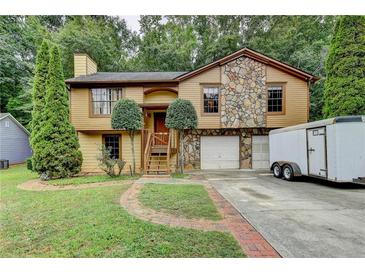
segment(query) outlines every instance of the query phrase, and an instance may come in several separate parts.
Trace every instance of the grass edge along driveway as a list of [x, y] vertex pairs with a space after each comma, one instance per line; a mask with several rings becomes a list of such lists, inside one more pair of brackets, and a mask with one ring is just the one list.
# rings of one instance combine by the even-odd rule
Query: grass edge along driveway
[[139, 220], [127, 213], [119, 204], [120, 195], [128, 188], [129, 184], [89, 189], [58, 191], [54, 192], [48, 191], [40, 192], [20, 190], [16, 185], [37, 177], [34, 173], [27, 170], [24, 165], [13, 166], [8, 170], [0, 171], [1, 185], [1, 202], [0, 221], [2, 225], [0, 229], [0, 257], [95, 257], [99, 258], [108, 257], [244, 257], [239, 245], [229, 233], [215, 232], [206, 232], [182, 228], [172, 228]]

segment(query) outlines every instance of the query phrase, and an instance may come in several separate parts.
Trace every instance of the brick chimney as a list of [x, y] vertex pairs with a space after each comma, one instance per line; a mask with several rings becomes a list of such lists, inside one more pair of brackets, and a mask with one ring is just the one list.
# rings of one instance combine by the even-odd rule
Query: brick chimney
[[89, 55], [85, 53], [75, 53], [74, 56], [74, 75], [75, 77], [92, 74], [97, 72], [97, 65], [95, 61], [91, 59]]

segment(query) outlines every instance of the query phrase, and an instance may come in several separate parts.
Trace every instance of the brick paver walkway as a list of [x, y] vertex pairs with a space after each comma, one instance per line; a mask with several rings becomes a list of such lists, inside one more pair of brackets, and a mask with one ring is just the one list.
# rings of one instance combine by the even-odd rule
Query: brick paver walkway
[[139, 191], [143, 188], [144, 184], [134, 183], [129, 189], [122, 194], [120, 201], [121, 205], [130, 213], [141, 219], [154, 223], [168, 225], [174, 227], [182, 227], [202, 230], [207, 231], [216, 231], [231, 232], [236, 239], [243, 250], [248, 257], [256, 257], [260, 258], [265, 257], [281, 257], [270, 244], [248, 223], [246, 219], [242, 217], [238, 211], [227, 201], [209, 184], [203, 184], [209, 195], [216, 205], [219, 212], [222, 215], [223, 219], [219, 221], [214, 221], [203, 219], [191, 219], [183, 218], [153, 210], [153, 209], [142, 206], [138, 199]]

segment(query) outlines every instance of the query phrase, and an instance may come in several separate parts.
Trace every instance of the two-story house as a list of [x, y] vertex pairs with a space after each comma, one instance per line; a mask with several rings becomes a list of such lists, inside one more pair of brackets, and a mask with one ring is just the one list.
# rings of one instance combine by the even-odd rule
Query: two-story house
[[100, 172], [97, 161], [98, 149], [102, 144], [112, 148], [112, 156], [127, 160], [126, 171], [132, 160], [130, 139], [126, 132], [113, 130], [111, 126], [111, 112], [117, 100], [124, 97], [133, 99], [140, 105], [144, 119], [144, 129], [137, 133], [135, 140], [136, 148], [137, 169], [146, 173], [165, 173], [175, 169], [179, 144], [176, 134], [165, 127], [166, 110], [171, 102], [177, 98], [189, 99], [193, 104], [198, 114], [198, 128], [194, 130], [186, 130], [184, 140], [184, 156], [186, 168], [203, 169], [238, 168], [269, 168], [268, 132], [272, 129], [308, 122], [309, 112], [309, 84], [319, 79], [306, 72], [247, 48], [244, 48], [225, 57], [192, 71], [186, 72], [98, 72], [96, 63], [86, 54], [75, 54], [74, 59], [75, 78], [66, 80], [70, 93], [71, 120], [77, 131], [84, 160], [82, 168], [83, 172]]

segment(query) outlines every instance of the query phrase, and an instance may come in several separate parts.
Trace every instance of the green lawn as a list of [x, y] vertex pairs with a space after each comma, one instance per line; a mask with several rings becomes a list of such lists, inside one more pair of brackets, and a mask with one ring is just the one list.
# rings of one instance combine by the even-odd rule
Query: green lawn
[[177, 179], [186, 179], [190, 178], [190, 175], [189, 174], [181, 173], [172, 173], [171, 176], [172, 178]]
[[79, 190], [47, 191], [40, 192], [20, 190], [15, 185], [37, 177], [23, 166], [16, 166], [4, 171], [0, 171], [1, 180], [0, 243], [0, 257], [240, 257], [244, 256], [237, 243], [230, 234], [218, 232], [205, 232], [181, 228], [173, 228], [142, 221], [128, 214], [119, 204], [120, 195], [128, 188], [129, 184]]
[[199, 185], [177, 185], [155, 184], [147, 184], [142, 188], [139, 199], [144, 206], [152, 208], [158, 211], [163, 211], [178, 216], [189, 218], [204, 218], [212, 220], [219, 220], [221, 218], [212, 200], [211, 200], [203, 186]]
[[111, 177], [107, 175], [96, 175], [92, 176], [87, 176], [73, 177], [69, 178], [57, 179], [46, 181], [47, 184], [59, 186], [70, 185], [75, 185], [93, 183], [110, 181], [127, 180], [131, 179], [136, 179], [139, 177], [137, 176], [133, 176], [123, 175], [116, 177]]

